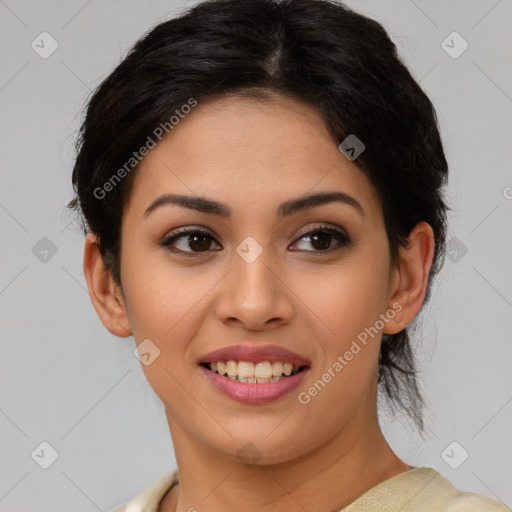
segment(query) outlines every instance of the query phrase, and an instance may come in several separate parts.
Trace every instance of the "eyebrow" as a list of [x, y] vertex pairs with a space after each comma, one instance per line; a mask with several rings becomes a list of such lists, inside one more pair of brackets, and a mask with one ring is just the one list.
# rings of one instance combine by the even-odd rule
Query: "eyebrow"
[[[360, 203], [353, 197], [343, 192], [335, 192], [331, 191], [312, 194], [308, 194], [304, 196], [286, 201], [280, 204], [277, 210], [278, 217], [283, 218], [307, 209], [335, 202], [339, 202], [353, 207], [362, 217], [366, 216], [365, 211]], [[232, 212], [230, 207], [214, 200], [203, 197], [172, 194], [164, 194], [153, 201], [144, 212], [143, 217], [147, 217], [152, 212], [165, 205], [176, 205], [204, 213], [216, 215], [223, 218], [230, 218]]]

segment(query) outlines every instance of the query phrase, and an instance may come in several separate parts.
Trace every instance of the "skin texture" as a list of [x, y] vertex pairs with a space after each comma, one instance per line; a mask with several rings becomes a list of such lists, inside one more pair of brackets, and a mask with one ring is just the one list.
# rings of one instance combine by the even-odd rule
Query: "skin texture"
[[[370, 180], [338, 150], [319, 113], [307, 105], [276, 94], [270, 102], [228, 97], [199, 104], [141, 163], [123, 218], [121, 258], [121, 291], [104, 267], [94, 233], [86, 236], [84, 270], [94, 308], [108, 330], [118, 336], [134, 336], [137, 344], [148, 337], [160, 349], [160, 356], [143, 369], [150, 384], [164, 404], [180, 472], [180, 484], [167, 494], [160, 506], [161, 512], [195, 510], [321, 511], [342, 509], [375, 484], [409, 469], [390, 449], [380, 430], [376, 410], [378, 354], [382, 333], [398, 333], [414, 319], [424, 300], [434, 249], [433, 229], [423, 221], [411, 231], [409, 248], [400, 250], [400, 264], [392, 269], [380, 200]], [[209, 351], [245, 341], [276, 344], [293, 350], [311, 361], [311, 369], [298, 390], [271, 403], [255, 405], [239, 403], [217, 392], [203, 375], [198, 363]], [[308, 389], [348, 349], [360, 333], [398, 302], [401, 309], [384, 327], [307, 405], [299, 403], [297, 393]], [[364, 217], [349, 205], [333, 202], [278, 219], [276, 211], [281, 202], [319, 191], [341, 191], [355, 198], [364, 208]], [[144, 210], [163, 193], [204, 196], [229, 205], [233, 215], [229, 220], [174, 205], [161, 206], [145, 217]], [[199, 227], [211, 233], [210, 246], [185, 236], [173, 243], [175, 248], [195, 254], [194, 258], [176, 254], [158, 244], [179, 227]], [[343, 245], [332, 236], [317, 242], [302, 233], [326, 224], [348, 234], [351, 244]], [[250, 265], [236, 253], [237, 246], [250, 235], [264, 250]], [[249, 442], [258, 449], [259, 459], [247, 466], [238, 454]]]

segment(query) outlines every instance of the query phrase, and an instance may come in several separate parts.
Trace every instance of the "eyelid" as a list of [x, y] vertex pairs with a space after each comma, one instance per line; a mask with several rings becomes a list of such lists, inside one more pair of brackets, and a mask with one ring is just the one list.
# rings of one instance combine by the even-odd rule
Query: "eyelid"
[[203, 232], [213, 237], [216, 236], [210, 229], [199, 225], [185, 225], [187, 226], [182, 226], [175, 228], [166, 234], [163, 238], [168, 239], [180, 234], [194, 232]]
[[329, 231], [329, 230], [338, 232], [341, 235], [345, 235], [348, 239], [349, 237], [348, 233], [344, 229], [326, 222], [318, 222], [317, 224], [306, 226], [308, 227], [303, 228], [295, 235], [296, 239], [297, 239], [316, 231], [325, 230]]

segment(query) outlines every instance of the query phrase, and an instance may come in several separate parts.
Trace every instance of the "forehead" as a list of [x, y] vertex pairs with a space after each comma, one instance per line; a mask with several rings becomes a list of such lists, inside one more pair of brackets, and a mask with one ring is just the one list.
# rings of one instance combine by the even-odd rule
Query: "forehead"
[[233, 209], [263, 206], [262, 200], [279, 200], [327, 189], [343, 191], [357, 197], [371, 216], [377, 214], [379, 199], [376, 191], [367, 176], [340, 152], [321, 115], [316, 109], [297, 100], [274, 94], [270, 101], [235, 97], [224, 97], [199, 104], [183, 117], [143, 160], [139, 166], [130, 199], [131, 207], [142, 211], [157, 195], [168, 192], [175, 192], [219, 198], [233, 205]]

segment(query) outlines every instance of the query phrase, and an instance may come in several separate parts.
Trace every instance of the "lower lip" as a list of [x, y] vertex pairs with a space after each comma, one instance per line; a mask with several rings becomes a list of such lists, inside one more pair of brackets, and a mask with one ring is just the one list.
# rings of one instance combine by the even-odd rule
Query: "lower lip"
[[307, 368], [295, 374], [275, 382], [263, 383], [246, 383], [235, 381], [211, 371], [203, 366], [200, 366], [203, 372], [213, 385], [220, 391], [229, 397], [240, 402], [255, 404], [267, 403], [277, 399], [289, 393], [301, 383], [309, 369]]

